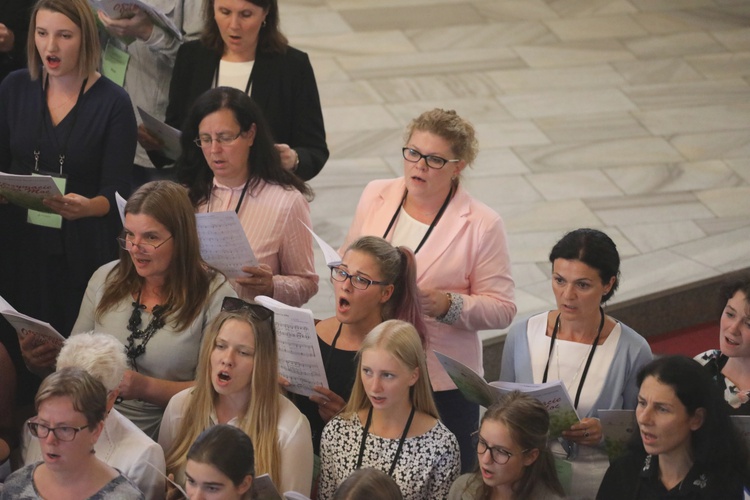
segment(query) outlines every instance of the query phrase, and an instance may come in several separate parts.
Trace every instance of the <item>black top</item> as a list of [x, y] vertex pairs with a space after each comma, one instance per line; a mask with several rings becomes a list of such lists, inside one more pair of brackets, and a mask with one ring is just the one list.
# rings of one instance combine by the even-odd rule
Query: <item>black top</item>
[[[326, 364], [326, 376], [328, 380], [329, 389], [347, 401], [350, 397], [355, 379], [357, 366], [356, 357], [357, 351], [347, 351], [336, 348], [335, 349], [318, 337], [322, 357], [323, 361], [330, 359]], [[319, 455], [321, 436], [325, 423], [319, 415], [318, 406], [305, 396], [294, 395], [294, 403], [309, 420], [312, 433], [314, 453]]]
[[[297, 152], [299, 159], [296, 175], [306, 181], [316, 176], [323, 167], [329, 156], [318, 90], [313, 70], [307, 54], [289, 46], [285, 53], [258, 53], [254, 64], [251, 96], [261, 109], [270, 126], [275, 142], [287, 144]], [[181, 128], [194, 101], [203, 93], [213, 87], [215, 74], [221, 59], [220, 54], [208, 48], [199, 41], [193, 41], [182, 44], [177, 55], [170, 87], [169, 102], [166, 113], [166, 123], [176, 128]]]
[[695, 500], [741, 500], [743, 496], [743, 488], [740, 480], [735, 480], [724, 478], [719, 479], [713, 474], [702, 472], [701, 465], [695, 464], [682, 482], [670, 490], [666, 489], [659, 478], [658, 463], [658, 456], [638, 454], [631, 452], [617, 460], [610, 466], [605, 475], [597, 495], [597, 500], [655, 500], [670, 499]]

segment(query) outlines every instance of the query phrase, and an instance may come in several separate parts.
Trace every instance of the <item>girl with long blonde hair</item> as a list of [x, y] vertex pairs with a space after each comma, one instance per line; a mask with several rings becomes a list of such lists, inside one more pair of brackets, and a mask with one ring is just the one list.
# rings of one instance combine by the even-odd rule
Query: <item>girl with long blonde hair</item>
[[290, 401], [280, 394], [277, 383], [278, 361], [272, 312], [263, 306], [227, 296], [222, 307], [222, 311], [210, 325], [202, 343], [195, 386], [176, 394], [167, 406], [159, 435], [159, 441], [166, 453], [167, 471], [174, 474], [179, 484], [184, 484], [184, 472], [188, 450], [200, 433], [212, 425], [228, 423], [241, 429], [251, 438], [255, 449], [256, 471], [259, 475], [268, 473], [280, 491], [295, 491], [309, 496], [312, 478], [312, 447], [309, 423]]
[[366, 467], [377, 468], [390, 475], [400, 487], [405, 499], [446, 498], [451, 482], [459, 475], [460, 459], [457, 439], [438, 419], [438, 412], [433, 399], [422, 342], [415, 328], [405, 321], [389, 320], [375, 327], [366, 337], [358, 354], [358, 368], [352, 393], [342, 414], [329, 422], [324, 429], [321, 442], [321, 469], [319, 491], [319, 499], [330, 499], [337, 487], [355, 470]]

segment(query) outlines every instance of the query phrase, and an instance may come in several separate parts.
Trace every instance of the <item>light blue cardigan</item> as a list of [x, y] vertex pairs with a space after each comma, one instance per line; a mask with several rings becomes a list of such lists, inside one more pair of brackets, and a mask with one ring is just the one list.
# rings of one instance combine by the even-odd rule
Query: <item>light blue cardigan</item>
[[[620, 323], [622, 330], [614, 358], [608, 372], [601, 392], [591, 410], [585, 417], [598, 417], [598, 409], [632, 409], [636, 407], [638, 391], [636, 380], [638, 371], [653, 359], [650, 347], [645, 339], [628, 326]], [[534, 383], [532, 371], [527, 332], [528, 318], [512, 325], [506, 339], [503, 353], [500, 377], [500, 381], [523, 383]], [[600, 374], [592, 373], [588, 376], [596, 376]]]

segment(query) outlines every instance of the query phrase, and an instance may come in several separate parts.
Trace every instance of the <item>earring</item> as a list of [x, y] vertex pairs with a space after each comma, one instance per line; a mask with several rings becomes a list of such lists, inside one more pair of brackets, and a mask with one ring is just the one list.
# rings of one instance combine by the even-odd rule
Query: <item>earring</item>
[[262, 23], [262, 27], [266, 27], [267, 23], [267, 22], [265, 19]]

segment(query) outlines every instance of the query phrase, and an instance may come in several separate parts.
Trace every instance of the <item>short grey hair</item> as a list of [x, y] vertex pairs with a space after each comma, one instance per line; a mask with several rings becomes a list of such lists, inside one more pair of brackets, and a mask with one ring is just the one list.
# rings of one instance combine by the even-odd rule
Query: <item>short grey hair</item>
[[103, 384], [107, 391], [112, 391], [118, 387], [128, 366], [128, 362], [125, 352], [125, 346], [117, 339], [110, 334], [89, 332], [72, 336], [66, 340], [57, 358], [57, 369], [72, 367], [79, 368], [87, 372]]

